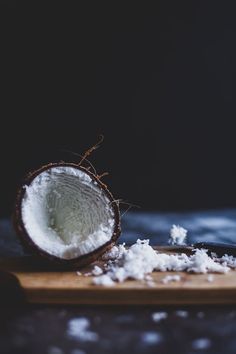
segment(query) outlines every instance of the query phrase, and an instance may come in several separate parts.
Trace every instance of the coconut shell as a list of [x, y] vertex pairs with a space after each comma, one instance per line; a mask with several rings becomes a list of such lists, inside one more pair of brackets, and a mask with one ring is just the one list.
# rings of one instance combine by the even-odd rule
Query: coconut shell
[[[45, 165], [34, 171], [28, 174], [19, 189], [17, 195], [13, 217], [14, 226], [22, 244], [25, 249], [38, 256], [40, 255], [44, 260], [48, 260], [50, 264], [60, 268], [78, 268], [90, 264], [98, 259], [108, 250], [113, 246], [114, 246], [121, 232], [120, 223], [120, 213], [118, 204], [105, 184], [100, 181], [99, 177], [84, 167], [73, 163], [60, 162], [58, 163], [52, 163]], [[25, 228], [22, 217], [22, 201], [25, 194], [25, 190], [24, 186], [28, 186], [33, 182], [34, 178], [43, 172], [54, 167], [61, 167], [59, 166], [70, 167], [81, 170], [90, 176], [92, 180], [97, 183], [97, 185], [106, 195], [111, 202], [114, 214], [114, 219], [115, 225], [113, 234], [110, 240], [92, 252], [72, 259], [64, 259], [48, 253], [35, 244]]]

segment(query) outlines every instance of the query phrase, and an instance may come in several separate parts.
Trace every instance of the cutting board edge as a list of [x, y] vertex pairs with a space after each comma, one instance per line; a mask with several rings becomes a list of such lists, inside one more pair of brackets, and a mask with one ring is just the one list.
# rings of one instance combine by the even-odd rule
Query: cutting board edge
[[[124, 292], [123, 289], [116, 289], [116, 291], [97, 291], [92, 293], [88, 290], [84, 289], [83, 291], [57, 291], [55, 296], [55, 291], [31, 291], [24, 289], [26, 300], [30, 303], [68, 304], [93, 305], [170, 305], [190, 305], [206, 304], [210, 305], [223, 304], [236, 304], [236, 289], [232, 289], [224, 292], [223, 294], [217, 290], [204, 290], [205, 296], [202, 296], [203, 291], [193, 291], [189, 290], [185, 292], [178, 291], [182, 294], [176, 294], [174, 299], [171, 292], [167, 289], [158, 293], [157, 291], [150, 292], [150, 289], [139, 289], [137, 298], [137, 289], [130, 291]], [[201, 297], [198, 293], [201, 292]]]

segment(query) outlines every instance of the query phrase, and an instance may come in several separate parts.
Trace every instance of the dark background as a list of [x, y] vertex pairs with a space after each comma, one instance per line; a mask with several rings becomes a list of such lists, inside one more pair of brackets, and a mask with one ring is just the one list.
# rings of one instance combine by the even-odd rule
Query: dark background
[[2, 1], [0, 11], [0, 109], [1, 127], [0, 150], [1, 154], [0, 215], [5, 216], [11, 213], [17, 186], [26, 172], [48, 162], [61, 160], [78, 161], [78, 157], [63, 150], [82, 153], [96, 142], [100, 133], [105, 135], [104, 143], [90, 158], [100, 174], [106, 170], [111, 174], [103, 179], [110, 186], [115, 197], [137, 204], [143, 209], [168, 210], [199, 209], [236, 206], [235, 132], [236, 62], [236, 24], [234, 8], [224, 2], [190, 1], [180, 4], [176, 2], [155, 2], [156, 8], [151, 8], [145, 3], [130, 6], [118, 3], [86, 2], [34, 2]]

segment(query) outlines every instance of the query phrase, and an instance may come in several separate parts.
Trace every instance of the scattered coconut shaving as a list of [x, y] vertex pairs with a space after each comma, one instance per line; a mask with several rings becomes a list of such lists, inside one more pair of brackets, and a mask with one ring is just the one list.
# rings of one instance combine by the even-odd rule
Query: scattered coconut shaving
[[209, 282], [213, 282], [214, 281], [214, 277], [211, 273], [209, 276], [208, 274], [207, 281]]
[[[112, 248], [104, 257], [107, 261], [104, 273], [93, 278], [94, 285], [113, 286], [115, 282], [123, 282], [128, 279], [142, 280], [150, 282], [150, 286], [155, 286], [154, 282], [146, 276], [155, 271], [183, 271], [195, 273], [228, 273], [230, 265], [235, 263], [231, 257], [228, 265], [227, 260], [224, 256], [224, 261], [220, 258], [213, 259], [207, 254], [207, 250], [201, 249], [196, 249], [193, 254], [189, 256], [183, 253], [181, 254], [169, 254], [161, 253], [153, 249], [149, 244], [149, 240], [142, 240], [138, 239], [130, 248], [126, 249], [124, 244]], [[181, 280], [177, 274], [172, 276], [168, 276], [164, 282], [175, 281]]]
[[181, 280], [181, 276], [179, 275], [169, 275], [165, 276], [162, 280], [162, 283], [167, 284], [171, 282], [177, 282]]
[[[125, 247], [125, 243], [114, 246], [103, 255], [102, 259], [105, 263], [102, 268], [97, 265], [95, 265], [92, 271], [83, 275], [88, 276], [93, 275], [93, 285], [113, 287], [118, 282], [123, 282], [129, 279], [140, 280], [145, 282], [147, 286], [152, 287], [157, 286], [150, 274], [155, 271], [159, 271], [163, 272], [170, 271], [181, 272], [181, 271], [206, 274], [207, 273], [227, 273], [231, 268], [236, 269], [236, 257], [225, 255], [219, 259], [216, 254], [211, 254], [211, 258], [207, 253], [206, 249], [194, 249], [192, 255], [188, 255], [184, 253], [178, 254], [168, 254], [159, 252], [149, 245], [149, 239], [143, 240], [138, 239], [135, 243], [128, 248]], [[187, 235], [187, 230], [180, 226], [173, 225], [170, 231], [170, 238], [169, 243], [179, 245], [183, 245]], [[164, 276], [162, 283], [167, 284], [171, 282], [177, 282], [181, 280], [181, 276], [177, 274]], [[208, 275], [207, 281], [212, 282], [214, 279], [213, 275]], [[78, 276], [82, 273], [77, 272]]]
[[109, 262], [113, 260], [117, 260], [121, 258], [126, 250], [125, 247], [125, 243], [123, 243], [123, 244], [115, 246], [114, 246], [102, 256], [103, 261], [109, 261]]
[[182, 227], [178, 225], [173, 225], [170, 231], [170, 234], [169, 243], [173, 245], [184, 245], [187, 235], [187, 230]]
[[225, 255], [217, 260], [224, 263], [226, 263], [230, 268], [235, 269], [236, 267], [236, 258], [232, 256], [230, 256], [226, 254], [227, 255]]
[[87, 277], [91, 276], [92, 274], [92, 272], [89, 272], [82, 274]]
[[148, 287], [155, 287], [155, 285], [156, 285], [154, 281], [147, 281], [146, 283]]
[[103, 275], [93, 278], [93, 284], [97, 285], [111, 287], [109, 286], [114, 286], [115, 284], [115, 283], [112, 279], [109, 274], [103, 274]]
[[96, 265], [95, 265], [92, 271], [92, 273], [95, 277], [96, 276], [103, 274], [103, 272], [102, 268]]

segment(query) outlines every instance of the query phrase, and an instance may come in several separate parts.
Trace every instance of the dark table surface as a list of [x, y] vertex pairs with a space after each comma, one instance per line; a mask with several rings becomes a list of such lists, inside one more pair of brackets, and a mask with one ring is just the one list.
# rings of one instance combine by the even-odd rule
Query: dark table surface
[[[66, 354], [101, 353], [173, 353], [187, 354], [196, 353], [219, 353], [236, 354], [236, 306], [189, 306], [183, 307], [161, 306], [75, 306], [29, 305], [19, 302], [6, 304], [2, 302], [0, 308], [0, 353]], [[179, 224], [189, 230], [189, 242], [198, 241], [220, 241], [232, 243], [236, 242], [236, 210], [220, 210], [216, 211], [182, 213], [128, 213], [122, 218], [123, 230], [120, 242], [133, 243], [138, 238], [150, 238], [151, 244], [167, 244], [169, 230], [172, 224]], [[8, 220], [0, 220], [0, 257], [23, 255], [23, 251]], [[89, 330], [97, 334], [94, 340], [82, 339], [78, 336], [69, 336], [68, 329], [71, 320], [85, 318], [90, 321]], [[167, 312], [167, 318], [159, 322], [153, 321], [152, 314], [159, 311]]]

